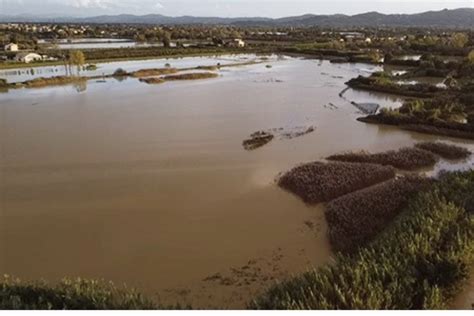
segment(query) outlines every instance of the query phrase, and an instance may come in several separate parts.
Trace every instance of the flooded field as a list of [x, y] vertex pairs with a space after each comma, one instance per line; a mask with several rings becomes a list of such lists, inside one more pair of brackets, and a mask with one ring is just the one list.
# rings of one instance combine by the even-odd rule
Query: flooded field
[[[101, 278], [135, 287], [166, 303], [191, 303], [196, 307], [244, 307], [251, 295], [288, 276], [328, 262], [331, 258], [322, 206], [309, 207], [292, 195], [278, 188], [274, 180], [278, 174], [300, 163], [321, 159], [333, 154], [353, 150], [383, 151], [439, 138], [399, 130], [395, 128], [365, 124], [355, 121], [362, 114], [350, 101], [378, 103], [386, 107], [398, 107], [402, 101], [396, 97], [348, 90], [341, 98], [339, 94], [345, 87], [344, 82], [359, 75], [377, 71], [379, 67], [360, 64], [341, 64], [274, 56], [264, 63], [219, 70], [219, 78], [199, 81], [169, 82], [159, 85], [147, 85], [135, 79], [92, 81], [81, 87], [67, 86], [38, 89], [20, 89], [0, 94], [1, 204], [0, 224], [2, 257], [0, 261], [0, 271], [26, 279], [43, 279], [55, 281], [65, 277]], [[163, 66], [169, 62], [174, 68], [246, 61], [257, 57], [244, 55], [100, 64], [97, 73], [109, 73], [120, 67], [128, 71]], [[290, 129], [304, 126], [315, 126], [315, 132], [292, 139], [277, 139], [254, 151], [245, 151], [241, 142], [255, 131], [279, 128]], [[2, 73], [0, 77], [5, 77], [11, 82], [29, 79], [32, 74]], [[473, 149], [472, 141], [450, 141]], [[439, 164], [426, 172], [435, 172], [441, 168]], [[472, 167], [471, 160], [463, 164]]]

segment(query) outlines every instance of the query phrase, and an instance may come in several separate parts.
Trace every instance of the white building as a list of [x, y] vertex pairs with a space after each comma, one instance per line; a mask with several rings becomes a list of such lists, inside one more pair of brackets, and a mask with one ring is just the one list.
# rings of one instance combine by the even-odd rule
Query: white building
[[20, 62], [28, 63], [36, 61], [41, 61], [43, 60], [43, 56], [40, 55], [35, 53], [20, 53], [15, 56], [15, 61]]
[[366, 38], [365, 41], [366, 44], [371, 44], [372, 43], [372, 39], [370, 38]]
[[234, 39], [232, 42], [228, 43], [228, 46], [235, 47], [241, 47], [239, 48], [245, 47], [246, 43], [241, 39]]
[[7, 51], [15, 52], [19, 50], [19, 49], [18, 45], [14, 43], [9, 43], [11, 44], [8, 44], [4, 46], [4, 50]]

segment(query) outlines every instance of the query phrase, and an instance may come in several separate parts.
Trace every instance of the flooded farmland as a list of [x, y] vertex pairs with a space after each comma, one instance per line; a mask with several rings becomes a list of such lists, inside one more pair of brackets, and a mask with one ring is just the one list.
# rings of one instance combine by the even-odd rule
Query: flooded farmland
[[[196, 307], [244, 307], [251, 295], [288, 276], [328, 262], [331, 258], [322, 206], [311, 207], [276, 186], [275, 176], [300, 163], [321, 159], [336, 153], [361, 149], [375, 152], [399, 148], [439, 137], [413, 133], [390, 127], [363, 124], [355, 120], [362, 114], [350, 101], [377, 103], [384, 107], [399, 107], [403, 101], [394, 96], [350, 90], [340, 97], [346, 81], [361, 74], [366, 76], [380, 67], [362, 64], [339, 64], [294, 58], [273, 56], [263, 63], [221, 69], [218, 78], [199, 81], [170, 82], [160, 85], [147, 85], [135, 79], [91, 81], [80, 87], [70, 86], [13, 90], [0, 94], [1, 203], [2, 209], [0, 222], [2, 257], [0, 263], [2, 272], [27, 279], [58, 280], [66, 276], [104, 279], [138, 288], [165, 303], [191, 303]], [[256, 59], [256, 56], [222, 56], [107, 64], [99, 65], [98, 74], [120, 67], [129, 71], [149, 67], [161, 67], [167, 63], [177, 68]], [[276, 139], [259, 149], [249, 152], [242, 147], [242, 141], [255, 131], [282, 128], [290, 130], [302, 126], [314, 126], [314, 132], [294, 139]], [[30, 79], [33, 74], [0, 73], [10, 82]], [[450, 140], [473, 150], [472, 141]], [[435, 172], [441, 168], [439, 164], [426, 172]], [[463, 163], [472, 167], [471, 160]]]

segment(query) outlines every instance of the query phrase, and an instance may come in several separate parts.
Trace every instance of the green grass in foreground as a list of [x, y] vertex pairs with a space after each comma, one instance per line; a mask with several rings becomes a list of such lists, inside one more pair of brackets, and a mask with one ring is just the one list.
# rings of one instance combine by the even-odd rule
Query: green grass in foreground
[[474, 219], [472, 214], [474, 189], [474, 171], [445, 175], [442, 179], [430, 192], [419, 194], [396, 220], [370, 244], [353, 255], [338, 255], [333, 264], [307, 273], [273, 287], [250, 304], [250, 308], [259, 309], [439, 309], [448, 308], [451, 300], [469, 274], [469, 268], [474, 258]]
[[23, 283], [18, 280], [9, 277], [5, 277], [0, 284], [0, 309], [5, 310], [116, 310], [143, 310], [156, 309], [161, 308], [135, 291], [124, 288], [120, 290], [112, 284], [88, 280], [65, 280], [54, 286], [50, 286], [43, 282], [27, 283]]

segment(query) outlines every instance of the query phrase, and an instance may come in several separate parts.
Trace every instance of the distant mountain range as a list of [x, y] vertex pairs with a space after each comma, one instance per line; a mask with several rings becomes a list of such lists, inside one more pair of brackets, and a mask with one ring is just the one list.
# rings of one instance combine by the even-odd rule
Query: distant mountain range
[[432, 11], [416, 14], [383, 14], [376, 12], [370, 12], [351, 16], [342, 14], [328, 15], [320, 15], [308, 14], [300, 16], [280, 18], [276, 19], [260, 17], [227, 18], [215, 17], [195, 17], [191, 16], [171, 17], [157, 14], [153, 14], [140, 16], [123, 14], [124, 15], [109, 15], [83, 18], [71, 17], [50, 17], [29, 15], [9, 16], [0, 14], [0, 22], [76, 23], [123, 24], [155, 24], [174, 25], [197, 24], [220, 25], [253, 26], [302, 26], [306, 27], [313, 26], [338, 27], [435, 27], [458, 28], [474, 28], [474, 8], [463, 8], [451, 10]]

